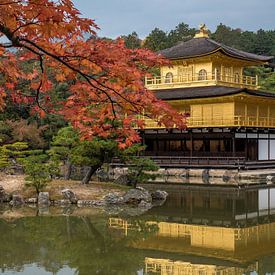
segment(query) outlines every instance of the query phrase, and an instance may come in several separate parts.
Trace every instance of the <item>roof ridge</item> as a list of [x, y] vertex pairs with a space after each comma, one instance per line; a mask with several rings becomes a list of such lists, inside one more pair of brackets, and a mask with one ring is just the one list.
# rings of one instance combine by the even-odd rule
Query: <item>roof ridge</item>
[[187, 41], [183, 41], [169, 48], [162, 50], [157, 52], [162, 54], [166, 57], [171, 59], [182, 58], [189, 58], [207, 55], [217, 51], [218, 50], [222, 50], [226, 54], [234, 57], [243, 59], [250, 60], [265, 62], [269, 61], [275, 57], [273, 56], [267, 56], [251, 53], [231, 47], [207, 37], [202, 37], [198, 38], [193, 38]]

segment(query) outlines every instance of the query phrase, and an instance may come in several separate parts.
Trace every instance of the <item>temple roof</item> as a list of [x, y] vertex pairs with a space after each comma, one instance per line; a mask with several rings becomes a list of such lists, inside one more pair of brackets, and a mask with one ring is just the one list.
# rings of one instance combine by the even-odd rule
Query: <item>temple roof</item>
[[266, 92], [264, 91], [254, 90], [250, 90], [246, 88], [239, 88], [220, 86], [212, 86], [210, 87], [200, 87], [169, 89], [156, 90], [154, 93], [158, 99], [169, 100], [191, 99], [211, 97], [217, 97], [237, 94], [241, 93], [245, 93], [250, 95], [266, 97], [273, 98], [275, 99], [275, 93]]
[[273, 56], [263, 56], [250, 53], [236, 49], [230, 47], [217, 42], [207, 37], [201, 37], [197, 38], [194, 38], [186, 42], [181, 42], [175, 46], [158, 52], [169, 59], [189, 58], [208, 55], [209, 54], [220, 51], [227, 55], [237, 58], [246, 60], [255, 61], [266, 62], [274, 58]]

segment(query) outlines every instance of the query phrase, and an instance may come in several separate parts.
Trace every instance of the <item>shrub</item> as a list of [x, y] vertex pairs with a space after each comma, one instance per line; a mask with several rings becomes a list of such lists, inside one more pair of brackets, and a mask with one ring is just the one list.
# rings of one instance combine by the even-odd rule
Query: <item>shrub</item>
[[35, 188], [37, 194], [43, 190], [52, 179], [54, 175], [58, 173], [58, 166], [53, 162], [47, 162], [48, 156], [46, 155], [33, 155], [35, 156], [30, 156], [26, 158], [22, 161], [24, 167], [25, 175], [26, 173], [25, 182], [26, 187]]

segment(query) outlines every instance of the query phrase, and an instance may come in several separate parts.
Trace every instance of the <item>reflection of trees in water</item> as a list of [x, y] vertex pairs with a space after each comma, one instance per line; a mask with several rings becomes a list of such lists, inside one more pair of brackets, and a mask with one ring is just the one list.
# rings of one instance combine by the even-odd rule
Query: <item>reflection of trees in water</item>
[[50, 272], [55, 273], [65, 265], [77, 269], [77, 274], [128, 274], [135, 273], [143, 264], [144, 257], [142, 256], [140, 251], [125, 247], [125, 239], [113, 239], [106, 223], [106, 219], [97, 217], [39, 217], [23, 218], [11, 223], [0, 220], [0, 232], [1, 236], [0, 249], [0, 267], [3, 271], [12, 269], [16, 271], [22, 270], [25, 264], [36, 263]]
[[[144, 267], [144, 261], [145, 257], [153, 257], [179, 261], [185, 262], [186, 255], [155, 250], [137, 249], [133, 244], [141, 241], [145, 243], [155, 236], [159, 229], [157, 223], [164, 220], [164, 217], [151, 215], [142, 216], [129, 218], [125, 219], [131, 227], [126, 237], [121, 230], [116, 230], [110, 227], [106, 217], [101, 216], [85, 217], [62, 216], [58, 217], [32, 217], [19, 219], [11, 223], [0, 219], [0, 232], [1, 236], [0, 249], [0, 270], [14, 270], [20, 272], [26, 264], [36, 263], [55, 275], [64, 265], [76, 270], [76, 274], [84, 275], [89, 274], [136, 274], [136, 271]], [[258, 260], [259, 274], [271, 273], [275, 271], [275, 257], [262, 257]], [[201, 259], [194, 256], [186, 261], [202, 264]], [[219, 259], [213, 259], [211, 265], [220, 265]], [[160, 239], [156, 239], [158, 245], [161, 245]], [[227, 264], [234, 266], [229, 260]], [[201, 250], [202, 256], [205, 251]], [[246, 262], [242, 263], [246, 266]]]

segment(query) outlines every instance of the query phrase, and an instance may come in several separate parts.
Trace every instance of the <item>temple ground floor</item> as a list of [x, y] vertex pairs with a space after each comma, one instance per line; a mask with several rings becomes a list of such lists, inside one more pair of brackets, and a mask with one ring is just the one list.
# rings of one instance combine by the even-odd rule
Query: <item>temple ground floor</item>
[[234, 166], [240, 165], [244, 162], [257, 165], [271, 164], [266, 167], [275, 167], [275, 129], [245, 128], [198, 128], [196, 129], [181, 130], [175, 129], [147, 129], [142, 132], [143, 144], [146, 145], [145, 155], [153, 157], [157, 160], [161, 160], [160, 163], [168, 163], [168, 159], [173, 162], [177, 160], [182, 163], [203, 165], [220, 164], [230, 164]]

